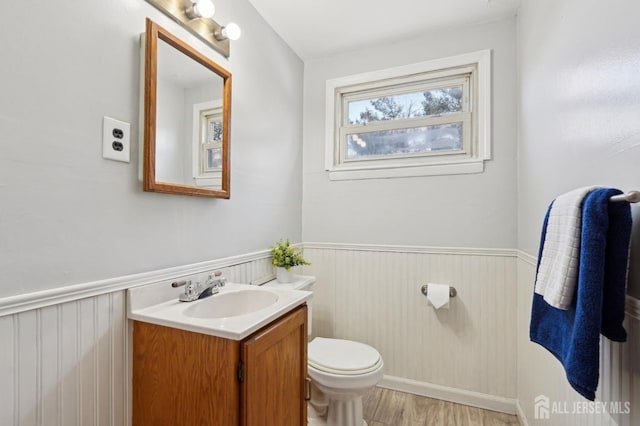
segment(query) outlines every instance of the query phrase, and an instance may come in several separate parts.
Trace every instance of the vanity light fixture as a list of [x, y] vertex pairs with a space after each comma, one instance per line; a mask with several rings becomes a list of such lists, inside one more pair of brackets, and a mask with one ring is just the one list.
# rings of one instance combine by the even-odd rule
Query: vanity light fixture
[[211, 0], [145, 0], [149, 3], [186, 29], [211, 47], [219, 53], [228, 58], [230, 55], [230, 40], [237, 40], [241, 35], [240, 27], [236, 24], [230, 23], [225, 26], [218, 24], [215, 20], [211, 19], [215, 11], [215, 7]]

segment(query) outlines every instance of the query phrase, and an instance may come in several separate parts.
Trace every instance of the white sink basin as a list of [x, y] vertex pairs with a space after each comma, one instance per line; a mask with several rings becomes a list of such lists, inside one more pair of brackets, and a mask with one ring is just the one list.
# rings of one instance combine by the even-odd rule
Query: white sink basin
[[174, 328], [237, 340], [241, 340], [296, 307], [304, 303], [311, 298], [312, 292], [280, 288], [276, 285], [267, 288], [243, 284], [227, 283], [218, 294], [192, 302], [180, 302], [178, 298], [183, 289], [172, 289], [169, 281], [128, 289], [128, 318]]
[[184, 315], [188, 317], [197, 318], [216, 318], [233, 317], [248, 314], [268, 307], [274, 304], [278, 301], [278, 295], [273, 292], [259, 289], [243, 289], [230, 292], [220, 293], [201, 300], [184, 310]]

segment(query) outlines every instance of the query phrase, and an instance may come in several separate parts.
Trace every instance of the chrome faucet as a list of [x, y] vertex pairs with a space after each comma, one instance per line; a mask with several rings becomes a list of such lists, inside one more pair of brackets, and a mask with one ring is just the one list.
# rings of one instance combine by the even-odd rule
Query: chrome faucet
[[221, 271], [217, 271], [210, 275], [204, 285], [197, 282], [194, 285], [191, 280], [178, 281], [171, 284], [174, 288], [185, 286], [185, 292], [179, 296], [179, 300], [183, 302], [190, 302], [211, 296], [219, 293], [221, 287], [224, 287], [227, 281], [226, 277], [221, 277]]

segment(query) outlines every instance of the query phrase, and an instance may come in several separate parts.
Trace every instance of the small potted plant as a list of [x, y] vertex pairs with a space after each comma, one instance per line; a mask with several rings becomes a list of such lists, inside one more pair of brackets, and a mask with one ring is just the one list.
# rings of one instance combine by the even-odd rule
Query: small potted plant
[[298, 249], [291, 247], [287, 239], [284, 243], [280, 239], [272, 249], [272, 257], [273, 255], [272, 265], [276, 267], [276, 277], [278, 282], [283, 283], [289, 283], [293, 281], [293, 274], [291, 270], [292, 267], [302, 265], [307, 265], [311, 264], [303, 258], [302, 254]]

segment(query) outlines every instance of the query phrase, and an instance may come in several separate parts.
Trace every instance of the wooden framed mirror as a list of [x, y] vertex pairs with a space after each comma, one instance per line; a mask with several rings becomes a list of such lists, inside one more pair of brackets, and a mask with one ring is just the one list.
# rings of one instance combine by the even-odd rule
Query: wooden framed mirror
[[231, 100], [231, 73], [151, 20], [147, 18], [144, 46], [144, 118], [143, 187], [145, 191], [229, 199], [230, 195], [230, 122]]

